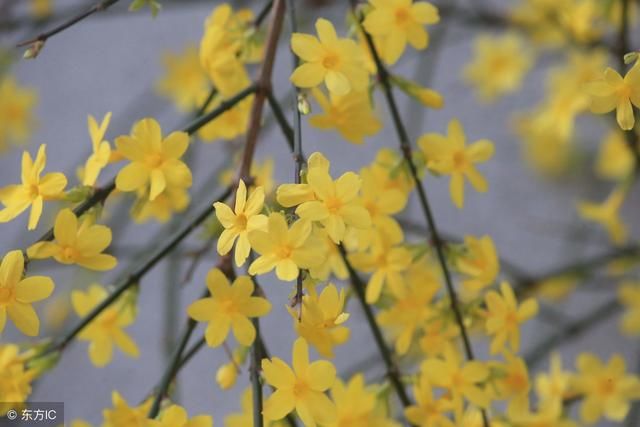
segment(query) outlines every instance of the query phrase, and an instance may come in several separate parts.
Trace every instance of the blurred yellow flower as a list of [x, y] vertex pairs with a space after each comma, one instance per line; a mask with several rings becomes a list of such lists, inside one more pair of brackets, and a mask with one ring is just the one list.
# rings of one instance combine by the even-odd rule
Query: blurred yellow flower
[[472, 236], [464, 236], [464, 243], [466, 251], [456, 259], [456, 265], [459, 271], [467, 277], [461, 282], [466, 291], [471, 295], [475, 295], [484, 288], [492, 284], [496, 279], [500, 270], [500, 265], [497, 253], [493, 241], [490, 236], [485, 235], [479, 238]]
[[0, 154], [8, 149], [10, 145], [17, 145], [26, 142], [35, 126], [35, 120], [33, 116], [33, 109], [37, 101], [36, 92], [32, 89], [21, 87], [12, 76], [0, 76]]
[[152, 399], [150, 398], [138, 406], [131, 407], [117, 391], [112, 391], [112, 399], [113, 409], [103, 409], [104, 422], [101, 427], [130, 427], [153, 427], [155, 422], [154, 420], [148, 418], [147, 414], [152, 404]]
[[182, 407], [176, 404], [172, 404], [161, 411], [158, 417], [157, 427], [213, 427], [213, 417], [209, 415], [199, 415], [189, 418], [186, 410]]
[[603, 203], [599, 204], [588, 202], [582, 202], [577, 204], [578, 213], [583, 219], [595, 222], [601, 225], [606, 231], [611, 241], [618, 245], [624, 244], [627, 240], [628, 236], [628, 231], [626, 226], [620, 217], [620, 209], [626, 198], [627, 194], [626, 186], [621, 186], [614, 189]]
[[634, 128], [635, 121], [632, 104], [640, 109], [640, 65], [636, 64], [623, 78], [618, 72], [611, 68], [606, 69], [603, 76], [600, 80], [592, 82], [585, 86], [585, 90], [591, 97], [591, 111], [597, 114], [603, 114], [611, 111], [616, 110], [616, 118], [619, 125], [623, 130], [630, 130]]
[[[135, 309], [127, 299], [121, 297], [114, 303], [104, 310], [81, 331], [78, 336], [79, 341], [89, 341], [88, 352], [89, 358], [94, 366], [103, 367], [112, 361], [114, 345], [127, 355], [134, 358], [139, 357], [139, 351], [135, 341], [123, 330], [135, 322]], [[108, 297], [108, 292], [98, 284], [91, 284], [86, 292], [76, 290], [71, 293], [71, 301], [74, 310], [79, 317], [84, 317]]]
[[210, 90], [210, 85], [208, 77], [201, 65], [197, 47], [190, 43], [182, 52], [178, 53], [167, 52], [163, 54], [162, 61], [165, 71], [163, 77], [157, 81], [155, 87], [158, 93], [172, 100], [179, 110], [186, 113], [196, 110], [201, 106], [207, 97]]
[[421, 427], [455, 427], [455, 425], [448, 417], [447, 413], [453, 410], [452, 401], [445, 396], [435, 398], [433, 394], [432, 386], [426, 375], [421, 374], [418, 381], [413, 387], [413, 392], [417, 403], [408, 407], [404, 411], [407, 418], [413, 425]]
[[618, 294], [618, 298], [620, 302], [626, 309], [621, 321], [620, 325], [623, 332], [629, 335], [640, 335], [640, 283], [636, 282], [624, 282], [619, 285]]

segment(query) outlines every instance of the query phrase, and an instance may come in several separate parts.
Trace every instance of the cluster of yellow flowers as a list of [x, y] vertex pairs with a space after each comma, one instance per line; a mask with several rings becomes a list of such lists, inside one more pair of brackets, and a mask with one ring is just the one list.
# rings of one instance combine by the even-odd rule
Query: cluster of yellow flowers
[[[373, 161], [356, 171], [332, 174], [331, 161], [318, 151], [305, 160], [299, 182], [274, 184], [272, 161], [251, 164], [250, 179], [233, 180], [233, 167], [219, 179], [235, 197], [214, 202], [215, 221], [204, 231], [223, 261], [206, 275], [207, 294], [186, 307], [189, 324], [204, 323], [203, 341], [210, 347], [225, 346], [230, 359], [218, 369], [216, 379], [221, 389], [232, 389], [253, 345], [259, 358], [260, 381], [272, 387], [261, 411], [265, 426], [282, 427], [284, 418], [295, 414], [307, 427], [397, 427], [399, 415], [416, 426], [577, 427], [567, 408], [578, 401], [580, 421], [591, 424], [601, 419], [623, 421], [633, 400], [640, 400], [640, 378], [627, 372], [623, 357], [615, 353], [605, 362], [589, 352], [577, 356], [575, 373], [564, 369], [559, 356], [552, 356], [549, 372], [531, 374], [521, 351], [521, 328], [539, 313], [537, 298], [524, 294], [522, 284], [506, 282], [496, 245], [490, 236], [463, 235], [462, 242], [438, 238], [412, 241], [399, 220], [419, 182], [427, 172], [435, 177], [448, 176], [450, 201], [459, 209], [464, 209], [466, 180], [479, 194], [489, 190], [489, 184], [478, 168], [493, 157], [495, 144], [484, 138], [468, 144], [462, 123], [453, 117], [444, 134], [429, 132], [416, 139], [417, 149], [400, 153], [386, 147], [378, 151]], [[69, 180], [62, 172], [45, 173], [46, 145], [41, 145], [34, 159], [28, 151], [23, 152], [21, 183], [0, 188], [0, 223], [9, 222], [30, 209], [27, 229], [37, 229], [46, 201], [60, 202], [50, 234], [26, 249], [9, 251], [0, 262], [0, 334], [5, 328], [7, 316], [24, 335], [38, 336], [41, 322], [32, 304], [48, 299], [55, 289], [52, 278], [27, 274], [29, 263], [48, 258], [100, 272], [114, 269], [119, 261], [106, 252], [112, 241], [112, 229], [100, 223], [102, 211], [98, 205], [84, 212], [79, 204], [108, 190], [135, 196], [130, 216], [139, 222], [153, 218], [163, 222], [188, 208], [193, 177], [185, 158], [191, 142], [189, 133], [176, 131], [164, 136], [159, 122], [147, 117], [135, 122], [129, 135], [116, 136], [113, 145], [105, 139], [112, 115], [108, 112], [101, 121], [87, 117], [92, 152], [78, 172], [79, 184], [69, 189]], [[409, 46], [420, 51], [429, 47], [427, 26], [440, 22], [439, 8], [423, 0], [370, 0], [351, 16], [349, 34], [342, 38], [327, 18], [315, 21], [315, 34], [292, 33], [289, 44], [299, 62], [288, 79], [299, 89], [303, 108], [309, 93], [323, 111], [308, 117], [313, 128], [336, 131], [347, 141], [358, 145], [384, 128], [373, 102], [377, 90], [390, 83], [428, 108], [440, 108], [445, 101], [439, 93], [378, 67], [394, 66]], [[615, 245], [627, 242], [629, 232], [618, 216], [638, 169], [631, 150], [636, 142], [634, 107], [640, 108], [640, 61], [622, 75], [609, 67], [603, 50], [570, 50], [566, 63], [550, 72], [544, 99], [532, 112], [521, 114], [515, 125], [534, 164], [546, 171], [559, 172], [569, 156], [577, 116], [590, 110], [599, 115], [616, 111], [617, 128], [608, 134], [597, 158], [597, 174], [616, 183], [604, 204], [578, 203], [579, 215], [603, 225]], [[509, 18], [523, 33], [478, 37], [473, 58], [462, 74], [486, 103], [517, 90], [544, 49], [600, 41], [608, 25], [621, 25], [593, 0], [522, 0]], [[252, 11], [221, 4], [206, 20], [201, 44], [164, 57], [166, 73], [156, 87], [183, 111], [210, 112], [252, 85], [248, 65], [261, 62], [264, 50], [262, 33]], [[95, 283], [69, 293], [74, 312], [86, 321], [76, 338], [88, 342], [88, 357], [95, 366], [104, 367], [112, 361], [114, 346], [129, 357], [139, 357], [140, 349], [126, 330], [136, 320], [137, 296], [134, 290], [111, 294], [108, 288]], [[348, 278], [378, 334], [390, 378], [367, 384], [361, 372], [341, 380], [333, 360], [351, 338]], [[282, 282], [299, 284], [288, 310], [295, 334], [290, 363], [277, 356], [267, 357], [256, 324], [273, 310], [257, 281], [271, 272]], [[103, 411], [103, 427], [153, 426], [212, 427], [210, 415], [189, 417], [185, 407], [151, 398], [133, 407], [115, 390], [111, 408]], [[0, 402], [25, 402], [30, 394], [32, 381], [55, 363], [36, 345], [24, 351], [14, 344], [0, 344]], [[25, 138], [29, 130], [34, 96], [7, 78], [0, 81], [0, 148]], [[252, 103], [259, 98], [250, 94], [197, 131], [202, 141], [232, 140], [247, 133]], [[620, 327], [628, 335], [640, 335], [640, 283], [622, 276], [618, 301], [627, 308]], [[254, 425], [253, 391], [247, 388], [242, 397], [242, 411], [225, 417], [227, 427]], [[111, 185], [97, 186], [103, 169], [124, 161]], [[469, 340], [486, 342], [487, 357], [474, 360]], [[564, 275], [546, 281], [569, 291], [578, 279]], [[390, 394], [399, 387], [411, 388], [410, 397], [399, 396], [404, 408], [397, 408]], [[157, 12], [156, 0], [135, 0], [132, 9], [148, 5]], [[310, 345], [321, 358], [310, 360]], [[387, 355], [386, 340], [392, 343], [393, 355]], [[79, 419], [72, 427], [90, 426]], [[0, 416], [9, 409], [0, 403]]]

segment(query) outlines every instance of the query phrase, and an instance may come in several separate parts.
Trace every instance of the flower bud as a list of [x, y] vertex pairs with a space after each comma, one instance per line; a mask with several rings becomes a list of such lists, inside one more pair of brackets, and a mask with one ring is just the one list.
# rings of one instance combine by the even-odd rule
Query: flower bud
[[227, 390], [231, 388], [235, 385], [237, 378], [237, 374], [238, 374], [236, 366], [232, 363], [226, 363], [221, 366], [217, 371], [216, 376], [216, 381], [222, 390]]

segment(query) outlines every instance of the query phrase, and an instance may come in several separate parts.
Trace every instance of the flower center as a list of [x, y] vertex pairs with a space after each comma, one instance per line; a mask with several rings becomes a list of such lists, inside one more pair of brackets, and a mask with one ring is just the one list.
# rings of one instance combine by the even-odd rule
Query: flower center
[[163, 164], [164, 160], [163, 156], [159, 153], [153, 153], [147, 158], [147, 162], [150, 168], [158, 168]]
[[610, 395], [614, 393], [615, 389], [615, 383], [612, 378], [604, 378], [599, 382], [599, 386], [598, 388], [601, 394], [604, 395]]
[[288, 245], [282, 245], [277, 248], [275, 252], [277, 257], [280, 259], [287, 259], [291, 257], [293, 251], [291, 247]]
[[309, 389], [309, 387], [307, 383], [303, 380], [299, 379], [297, 379], [295, 384], [293, 390], [294, 395], [298, 398], [304, 398], [304, 396], [308, 393]]
[[237, 310], [237, 309], [233, 301], [234, 300], [229, 299], [228, 300], [224, 300], [220, 302], [220, 307], [222, 311], [226, 314], [232, 314], [238, 311]]
[[518, 373], [511, 373], [506, 379], [505, 381], [511, 391], [521, 391], [526, 389], [528, 384], [527, 379], [522, 375]]
[[32, 198], [34, 198], [38, 196], [40, 192], [39, 193], [39, 188], [37, 184], [30, 184], [29, 187], [29, 196]]
[[322, 64], [324, 68], [329, 69], [336, 69], [340, 63], [340, 59], [338, 55], [334, 53], [327, 53], [324, 57], [322, 61]]
[[464, 169], [467, 165], [468, 163], [466, 155], [464, 151], [463, 150], [459, 150], [455, 152], [453, 156], [453, 160], [454, 168], [458, 170]]
[[100, 319], [100, 323], [104, 329], [110, 329], [116, 325], [118, 317], [118, 310], [113, 308], [107, 310], [101, 315]]
[[73, 247], [67, 246], [62, 249], [61, 253], [61, 257], [64, 262], [72, 263], [73, 262], [77, 259], [78, 253], [76, 249]]
[[8, 305], [12, 300], [13, 298], [13, 289], [8, 287], [0, 287], [0, 306]]
[[408, 9], [403, 7], [401, 8], [397, 8], [395, 12], [395, 20], [397, 24], [401, 25], [405, 24], [410, 20], [411, 14], [410, 14]]
[[631, 85], [627, 84], [621, 84], [618, 89], [617, 93], [619, 98], [627, 99], [630, 98], [632, 91]]
[[335, 198], [330, 198], [325, 201], [325, 204], [327, 208], [331, 214], [336, 214], [340, 210], [343, 205], [342, 201], [340, 199], [333, 197]]
[[248, 220], [245, 214], [240, 214], [236, 216], [235, 221], [235, 226], [238, 230], [242, 231], [246, 230]]

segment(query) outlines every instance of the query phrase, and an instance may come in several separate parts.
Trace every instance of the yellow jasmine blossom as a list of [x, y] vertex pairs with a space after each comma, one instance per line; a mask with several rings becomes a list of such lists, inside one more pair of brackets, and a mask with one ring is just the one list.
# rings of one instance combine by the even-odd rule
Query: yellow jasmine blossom
[[328, 427], [399, 427], [399, 424], [389, 418], [385, 409], [378, 404], [375, 389], [366, 386], [363, 374], [355, 374], [346, 384], [337, 377], [331, 389], [331, 395], [336, 407], [337, 416], [335, 421], [325, 425]]
[[101, 170], [109, 163], [111, 156], [111, 148], [108, 141], [104, 140], [104, 136], [111, 119], [112, 113], [108, 112], [105, 116], [99, 126], [94, 117], [90, 115], [88, 117], [88, 127], [92, 145], [92, 153], [85, 163], [83, 181], [83, 185], [94, 186]]
[[375, 136], [382, 128], [382, 124], [378, 117], [373, 110], [368, 91], [352, 91], [345, 95], [337, 95], [331, 92], [329, 100], [318, 88], [313, 88], [312, 93], [322, 109], [324, 113], [314, 115], [310, 117], [309, 122], [314, 127], [325, 130], [333, 129], [337, 130], [342, 137], [353, 144], [362, 144], [365, 137]]
[[529, 393], [531, 386], [527, 367], [524, 360], [508, 352], [504, 352], [505, 363], [497, 363], [495, 369], [498, 373], [493, 382], [493, 386], [497, 394], [497, 398], [508, 400], [507, 413], [509, 417], [514, 418], [521, 417], [527, 413], [529, 406]]
[[[111, 305], [101, 313], [82, 330], [77, 338], [82, 341], [89, 341], [88, 354], [93, 366], [103, 367], [111, 362], [114, 345], [127, 355], [134, 358], [139, 357], [139, 351], [135, 341], [123, 330], [135, 321], [135, 311], [130, 302], [121, 297], [116, 303]], [[81, 318], [85, 316], [109, 296], [105, 288], [97, 284], [92, 284], [86, 292], [76, 290], [71, 293], [71, 301], [75, 312]]]
[[27, 229], [32, 230], [36, 228], [42, 212], [44, 200], [56, 200], [61, 197], [67, 184], [67, 178], [61, 173], [49, 173], [41, 177], [46, 163], [46, 145], [42, 144], [39, 149], [34, 162], [28, 152], [24, 152], [22, 158], [22, 165], [21, 184], [7, 186], [0, 189], [0, 202], [5, 206], [0, 212], [0, 223], [7, 222], [15, 218], [31, 206]]
[[[250, 174], [253, 178], [253, 183], [255, 187], [263, 187], [266, 198], [270, 195], [273, 190], [275, 185], [273, 175], [274, 162], [273, 158], [269, 157], [259, 162], [254, 161], [250, 169]], [[229, 168], [222, 172], [220, 176], [220, 185], [229, 186], [235, 182], [237, 171], [235, 168]]]
[[550, 367], [550, 372], [538, 374], [535, 382], [536, 392], [539, 399], [539, 405], [542, 411], [548, 411], [552, 413], [562, 413], [564, 399], [569, 397], [572, 374], [563, 370], [560, 354], [554, 352], [551, 356]]
[[251, 248], [248, 236], [250, 232], [257, 230], [266, 231], [268, 220], [266, 216], [259, 213], [263, 211], [264, 203], [264, 190], [261, 186], [251, 190], [247, 197], [247, 189], [243, 180], [239, 180], [239, 185], [235, 197], [235, 203], [234, 210], [222, 202], [218, 202], [214, 203], [216, 216], [224, 228], [217, 242], [217, 250], [220, 255], [227, 255], [237, 240], [235, 251], [235, 262], [238, 267], [242, 266], [249, 255]]
[[610, 420], [620, 422], [625, 419], [631, 407], [630, 401], [640, 399], [640, 382], [637, 376], [625, 374], [625, 361], [621, 355], [616, 354], [611, 357], [605, 366], [595, 355], [588, 353], [583, 353], [578, 356], [577, 363], [578, 372], [573, 380], [573, 386], [577, 393], [585, 395], [579, 411], [582, 420], [588, 423], [593, 423], [604, 417]]
[[[249, 96], [215, 119], [209, 122], [198, 131], [198, 136], [206, 143], [212, 142], [217, 139], [232, 140], [245, 134], [249, 123], [251, 108], [253, 101], [253, 96]], [[224, 98], [216, 96], [205, 112], [209, 112], [218, 107]]]
[[[290, 207], [295, 205], [296, 194], [307, 194], [307, 198], [301, 201], [295, 212], [303, 219], [311, 221], [317, 221], [324, 226], [332, 240], [337, 244], [344, 239], [347, 226], [358, 228], [367, 228], [371, 226], [371, 219], [367, 210], [363, 207], [358, 199], [358, 195], [361, 187], [361, 178], [353, 172], [346, 172], [334, 181], [329, 173], [328, 167], [317, 167], [309, 166], [307, 177], [308, 184], [295, 184], [281, 185], [277, 191], [277, 200], [283, 207]], [[323, 156], [319, 153], [314, 153], [311, 157]]]
[[146, 118], [136, 123], [133, 127], [130, 135], [117, 137], [115, 142], [118, 150], [130, 163], [119, 172], [116, 178], [116, 188], [121, 191], [136, 191], [149, 185], [149, 199], [152, 201], [170, 187], [187, 188], [191, 186], [192, 180], [191, 170], [180, 159], [187, 149], [189, 144], [189, 136], [184, 132], [173, 132], [163, 139], [160, 126], [156, 120], [151, 118]]
[[315, 226], [312, 233], [323, 250], [326, 256], [325, 261], [309, 268], [309, 274], [315, 279], [322, 281], [326, 281], [333, 275], [339, 279], [346, 279], [348, 276], [348, 271], [338, 247], [329, 236], [325, 228]]
[[172, 404], [161, 412], [158, 419], [157, 427], [213, 427], [213, 418], [209, 415], [200, 415], [190, 418], [189, 418], [186, 410], [182, 407], [176, 404]]
[[36, 370], [32, 369], [27, 369], [23, 355], [19, 354], [19, 346], [12, 344], [0, 344], [0, 403], [0, 417], [4, 417], [9, 409], [15, 409], [15, 403], [24, 403], [31, 393], [32, 389], [31, 384], [37, 374]]
[[30, 9], [32, 15], [37, 19], [43, 19], [48, 17], [52, 14], [53, 8], [53, 0], [31, 0]]
[[349, 338], [350, 330], [342, 325], [349, 319], [349, 314], [344, 312], [345, 300], [345, 293], [343, 288], [339, 292], [335, 285], [329, 283], [318, 296], [316, 289], [310, 289], [309, 294], [304, 296], [302, 300], [302, 315], [298, 320], [298, 312], [294, 308], [286, 307], [294, 320], [294, 327], [298, 335], [303, 338], [316, 349], [321, 356], [328, 358], [334, 358], [333, 347], [344, 344]]
[[232, 285], [221, 270], [214, 268], [209, 271], [206, 278], [206, 284], [212, 297], [200, 299], [191, 304], [187, 309], [188, 315], [196, 321], [209, 323], [204, 334], [209, 347], [217, 347], [226, 339], [230, 329], [238, 342], [246, 347], [252, 344], [256, 335], [255, 329], [249, 318], [265, 316], [271, 309], [271, 305], [265, 298], [252, 296], [254, 289], [253, 281], [247, 276], [239, 276]]
[[101, 427], [119, 427], [128, 426], [143, 427], [152, 427], [157, 422], [147, 417], [148, 412], [152, 404], [152, 398], [148, 399], [140, 405], [132, 408], [117, 391], [112, 391], [112, 399], [113, 409], [107, 409], [103, 410], [104, 422]]
[[640, 283], [634, 282], [624, 282], [619, 286], [618, 293], [618, 298], [620, 302], [626, 309], [620, 324], [622, 330], [625, 334], [632, 335], [640, 335]]
[[54, 226], [54, 241], [45, 241], [37, 243], [28, 248], [27, 255], [33, 259], [42, 259], [50, 257], [63, 264], [77, 264], [88, 269], [102, 271], [113, 269], [117, 264], [116, 258], [111, 255], [101, 253], [110, 245], [112, 238], [111, 230], [106, 226], [93, 224], [93, 220], [86, 215], [79, 224], [78, 219], [70, 209], [64, 209], [57, 214]]
[[284, 281], [292, 281], [298, 277], [299, 269], [314, 268], [324, 261], [325, 255], [317, 238], [311, 234], [312, 230], [311, 223], [302, 219], [297, 221], [289, 228], [283, 214], [273, 212], [268, 219], [268, 232], [256, 230], [249, 234], [249, 240], [252, 248], [261, 256], [252, 262], [249, 268], [249, 274], [254, 275], [267, 273], [275, 268], [277, 277]]
[[[254, 427], [253, 412], [253, 393], [251, 388], [246, 388], [242, 394], [241, 399], [241, 413], [233, 413], [225, 417], [224, 422], [224, 427]], [[284, 427], [289, 425], [286, 423], [278, 421], [274, 422], [266, 419], [263, 414], [263, 419], [264, 427]]]
[[603, 114], [611, 111], [616, 110], [616, 118], [619, 125], [623, 130], [630, 130], [634, 128], [635, 121], [632, 104], [640, 109], [640, 65], [636, 64], [623, 78], [618, 72], [611, 68], [607, 68], [604, 73], [604, 77], [598, 81], [592, 82], [584, 88], [591, 97], [591, 111], [597, 114]]
[[430, 305], [433, 298], [441, 288], [440, 283], [432, 277], [426, 276], [422, 276], [419, 280], [406, 280], [404, 289], [400, 295], [392, 294], [393, 301], [389, 306], [379, 313], [378, 318], [380, 325], [393, 332], [396, 337], [395, 346], [396, 352], [400, 355], [406, 354], [417, 330], [431, 318], [436, 314]]
[[201, 65], [197, 46], [190, 44], [180, 53], [167, 52], [162, 55], [162, 62], [164, 67], [165, 73], [161, 79], [157, 81], [155, 86], [158, 93], [172, 100], [176, 106], [178, 110], [186, 113], [198, 109], [205, 100], [210, 89], [209, 79], [205, 71]]
[[402, 275], [409, 267], [411, 263], [411, 254], [409, 250], [402, 246], [394, 246], [399, 242], [391, 240], [381, 232], [369, 251], [365, 253], [358, 253], [350, 254], [349, 257], [355, 268], [366, 273], [372, 272], [366, 288], [366, 301], [370, 304], [377, 302], [382, 292], [383, 286], [386, 284], [395, 295], [403, 295], [405, 285]]
[[231, 96], [249, 85], [250, 80], [243, 63], [247, 44], [244, 40], [253, 17], [242, 10], [235, 13], [229, 3], [223, 3], [215, 8], [205, 23], [205, 30], [200, 45], [200, 59], [202, 66], [218, 91], [225, 97]]
[[429, 24], [434, 24], [440, 21], [438, 10], [433, 4], [427, 2], [407, 0], [368, 0], [373, 8], [366, 16], [363, 25], [366, 31], [377, 38], [382, 38], [382, 52], [385, 61], [390, 64], [395, 63], [404, 52], [407, 42], [416, 49], [421, 50], [427, 48], [429, 41], [429, 35], [423, 27]]
[[444, 105], [444, 98], [440, 93], [432, 89], [421, 86], [417, 83], [399, 76], [391, 76], [392, 82], [398, 86], [399, 88], [409, 96], [415, 99], [423, 105], [428, 108], [441, 109]]
[[338, 38], [332, 23], [325, 19], [318, 19], [315, 25], [318, 37], [307, 34], [293, 33], [291, 40], [291, 47], [294, 53], [304, 61], [291, 75], [290, 79], [297, 87], [308, 88], [316, 87], [324, 82], [330, 93], [337, 95], [345, 95], [352, 91], [364, 91], [367, 87], [369, 80], [362, 53], [355, 41], [347, 38]]
[[8, 149], [9, 145], [17, 145], [26, 142], [34, 127], [35, 123], [33, 115], [33, 109], [37, 101], [37, 97], [34, 90], [27, 88], [21, 87], [12, 76], [6, 76], [0, 77], [0, 153]]
[[626, 198], [627, 189], [622, 186], [613, 190], [604, 202], [600, 204], [585, 202], [579, 203], [577, 207], [579, 215], [583, 218], [597, 223], [604, 227], [608, 234], [611, 241], [618, 245], [624, 244], [628, 237], [628, 230], [619, 215], [619, 211]]
[[494, 243], [490, 236], [485, 235], [479, 238], [472, 236], [464, 236], [465, 251], [461, 256], [456, 259], [456, 265], [459, 271], [467, 277], [462, 281], [462, 285], [469, 294], [474, 295], [495, 281], [499, 273], [500, 267], [498, 258]]
[[418, 381], [413, 387], [413, 392], [417, 403], [408, 407], [404, 410], [406, 418], [414, 425], [421, 427], [455, 427], [455, 424], [448, 418], [447, 413], [453, 410], [452, 402], [447, 397], [434, 398], [433, 394], [432, 387], [426, 375], [421, 374]]
[[491, 354], [495, 354], [505, 349], [508, 341], [511, 351], [518, 352], [520, 345], [520, 336], [519, 325], [523, 323], [536, 315], [538, 310], [538, 305], [536, 300], [532, 298], [526, 300], [519, 306], [514, 293], [509, 283], [503, 281], [500, 286], [500, 293], [493, 290], [488, 292], [485, 296], [486, 310], [486, 321], [485, 325], [486, 333], [493, 337], [490, 348]]
[[335, 421], [337, 416], [335, 404], [323, 393], [333, 385], [336, 377], [336, 369], [329, 361], [321, 360], [310, 363], [309, 360], [307, 343], [303, 338], [299, 338], [294, 342], [292, 356], [292, 369], [284, 361], [276, 357], [262, 360], [262, 368], [265, 381], [276, 390], [264, 403], [263, 415], [270, 420], [278, 420], [295, 410], [306, 427], [314, 427], [318, 424], [327, 424]]
[[531, 68], [533, 64], [532, 54], [521, 38], [514, 34], [508, 33], [500, 37], [494, 37], [482, 35], [475, 40], [474, 57], [470, 63], [464, 68], [463, 75], [464, 79], [475, 87], [481, 99], [486, 102], [493, 101], [500, 96], [516, 91], [521, 85], [526, 74]]
[[33, 307], [32, 303], [48, 298], [54, 290], [54, 283], [49, 277], [39, 276], [23, 277], [24, 269], [24, 257], [21, 250], [13, 250], [4, 256], [0, 265], [0, 334], [4, 330], [7, 315], [21, 332], [29, 336], [37, 336], [39, 332], [39, 319]]
[[424, 154], [427, 166], [430, 170], [438, 174], [451, 175], [450, 186], [450, 194], [453, 202], [458, 208], [462, 208], [464, 203], [464, 176], [468, 179], [472, 186], [479, 192], [487, 192], [488, 184], [485, 179], [475, 168], [475, 164], [485, 162], [493, 156], [494, 150], [493, 143], [485, 139], [475, 142], [468, 147], [464, 147], [466, 138], [462, 126], [456, 118], [449, 122], [447, 136], [433, 133], [423, 135], [419, 140], [418, 144]]
[[419, 345], [422, 351], [427, 357], [432, 358], [443, 355], [447, 351], [455, 349], [455, 343], [454, 339], [459, 335], [459, 331], [458, 326], [451, 321], [436, 318], [431, 320], [423, 327], [423, 334], [419, 341]]
[[[627, 178], [631, 175], [635, 164], [635, 160], [629, 146], [626, 141], [624, 133], [617, 129], [608, 133], [599, 148], [596, 165], [596, 172], [600, 177], [611, 180], [621, 181]], [[636, 144], [638, 150], [640, 145]]]
[[166, 222], [171, 218], [173, 214], [183, 212], [188, 206], [191, 200], [189, 194], [184, 188], [177, 187], [167, 188], [153, 200], [149, 200], [147, 189], [138, 190], [138, 197], [131, 210], [131, 214], [135, 223], [142, 223], [152, 218], [162, 223]]
[[461, 356], [454, 350], [447, 350], [444, 355], [444, 359], [428, 359], [421, 364], [421, 374], [429, 384], [439, 387], [444, 387], [449, 394], [457, 421], [461, 418], [463, 409], [463, 398], [468, 400], [475, 405], [485, 408], [490, 404], [491, 397], [489, 391], [479, 386], [489, 377], [489, 370], [487, 366], [481, 362], [477, 361], [473, 361], [465, 362], [461, 360]]

